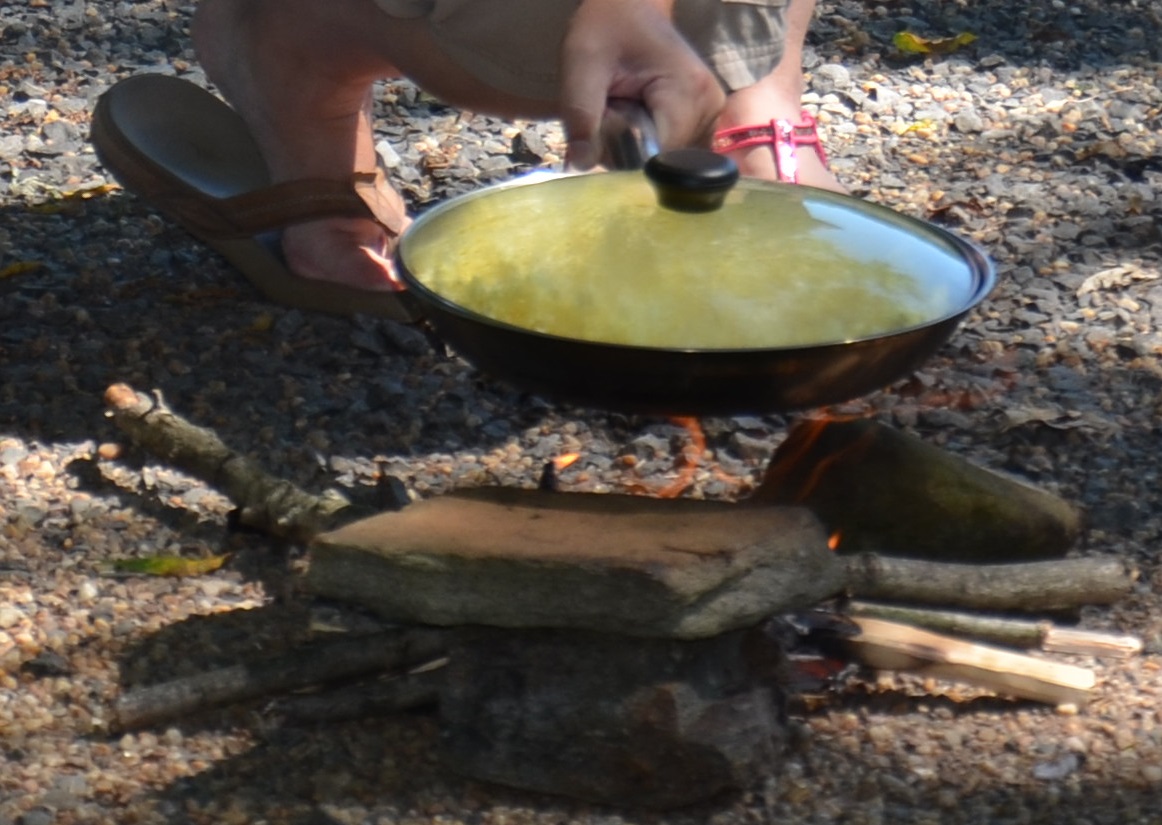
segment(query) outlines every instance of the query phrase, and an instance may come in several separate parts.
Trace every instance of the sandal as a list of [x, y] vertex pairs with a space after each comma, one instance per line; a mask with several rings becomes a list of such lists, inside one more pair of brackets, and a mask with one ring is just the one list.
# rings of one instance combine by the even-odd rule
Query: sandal
[[291, 271], [282, 256], [279, 231], [290, 224], [335, 216], [370, 218], [378, 222], [391, 238], [399, 235], [406, 222], [401, 198], [389, 187], [381, 171], [355, 174], [347, 181], [308, 179], [272, 184], [263, 158], [243, 120], [230, 106], [198, 85], [170, 76], [144, 74], [121, 80], [100, 96], [92, 116], [91, 139], [100, 161], [127, 190], [135, 193], [227, 259], [265, 295], [276, 302], [296, 308], [342, 314], [364, 313], [403, 321], [416, 320], [398, 292], [368, 290], [300, 276]]
[[713, 150], [722, 154], [756, 146], [771, 146], [779, 181], [794, 184], [799, 182], [799, 163], [796, 150], [801, 146], [811, 146], [822, 163], [827, 166], [827, 158], [818, 132], [816, 119], [806, 112], [801, 112], [801, 122], [793, 123], [787, 119], [775, 119], [768, 124], [737, 127], [721, 130], [715, 134], [712, 145]]

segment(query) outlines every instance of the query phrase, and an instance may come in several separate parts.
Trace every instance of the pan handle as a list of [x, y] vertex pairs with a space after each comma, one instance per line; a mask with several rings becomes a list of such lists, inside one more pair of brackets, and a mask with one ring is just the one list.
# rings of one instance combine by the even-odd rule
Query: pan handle
[[604, 161], [611, 169], [630, 170], [643, 168], [648, 160], [660, 152], [660, 147], [656, 127], [648, 110], [637, 101], [623, 98], [612, 98], [608, 100], [601, 128]]

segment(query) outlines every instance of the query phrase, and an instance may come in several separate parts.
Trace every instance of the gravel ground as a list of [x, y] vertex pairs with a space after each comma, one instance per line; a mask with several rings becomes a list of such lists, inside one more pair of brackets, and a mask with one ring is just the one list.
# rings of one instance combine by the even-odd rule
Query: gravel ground
[[[1088, 527], [1079, 552], [1118, 556], [1141, 567], [1140, 587], [1122, 605], [1084, 611], [1083, 625], [1140, 635], [1147, 654], [1125, 661], [1090, 662], [1101, 678], [1093, 703], [1075, 715], [900, 676], [861, 680], [802, 706], [800, 744], [751, 791], [692, 811], [663, 815], [602, 809], [467, 782], [444, 771], [434, 756], [435, 722], [425, 714], [322, 725], [286, 725], [259, 703], [123, 736], [111, 729], [110, 703], [124, 688], [281, 648], [302, 637], [306, 607], [287, 583], [299, 552], [226, 527], [229, 503], [203, 485], [114, 445], [118, 436], [102, 415], [101, 392], [115, 380], [162, 391], [173, 406], [284, 476], [314, 489], [337, 484], [359, 495], [390, 475], [415, 497], [482, 483], [533, 486], [546, 459], [574, 450], [583, 457], [560, 476], [563, 489], [632, 490], [673, 481], [687, 439], [673, 422], [555, 406], [483, 377], [409, 328], [281, 310], [264, 302], [221, 261], [132, 197], [113, 189], [85, 141], [93, 99], [118, 77], [145, 70], [199, 77], [186, 34], [191, 7], [177, 0], [29, 3], [0, 5], [0, 508], [0, 823], [602, 823], [1162, 823], [1162, 510], [1156, 457], [1162, 444], [1162, 242], [1160, 238], [1162, 2], [821, 2], [809, 52], [810, 108], [820, 114], [834, 166], [855, 193], [965, 233], [996, 257], [1002, 284], [939, 355], [913, 378], [839, 410], [876, 416], [986, 465], [1019, 474], [1085, 507]], [[447, 110], [398, 83], [380, 93], [382, 150], [416, 208], [555, 159], [561, 136], [551, 125], [512, 124]], [[744, 496], [787, 429], [782, 416], [706, 420], [707, 454], [687, 494], [717, 499]], [[188, 579], [112, 578], [101, 574], [109, 560], [168, 552], [195, 558], [234, 551], [223, 571]], [[890, 42], [902, 28], [927, 36], [978, 35], [967, 49], [933, 58], [900, 56]]]

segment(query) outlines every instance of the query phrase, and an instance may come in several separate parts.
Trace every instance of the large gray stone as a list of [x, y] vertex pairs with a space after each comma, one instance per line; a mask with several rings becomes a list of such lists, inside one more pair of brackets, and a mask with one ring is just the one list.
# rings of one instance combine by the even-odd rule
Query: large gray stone
[[454, 633], [439, 702], [442, 758], [449, 767], [472, 778], [624, 807], [674, 808], [704, 801], [724, 792], [746, 788], [762, 773], [777, 771], [785, 737], [781, 690], [786, 659], [777, 643], [757, 627], [698, 641], [636, 638], [583, 631], [471, 628]]
[[843, 567], [828, 549], [822, 526], [806, 509], [788, 506], [739, 506], [721, 502], [654, 499], [636, 496], [552, 493], [490, 488], [418, 502], [398, 512], [380, 514], [315, 538], [305, 587], [314, 594], [360, 604], [390, 619], [410, 623], [538, 628], [576, 628], [644, 636], [700, 638], [755, 624], [767, 616], [810, 606], [838, 593], [843, 587]]

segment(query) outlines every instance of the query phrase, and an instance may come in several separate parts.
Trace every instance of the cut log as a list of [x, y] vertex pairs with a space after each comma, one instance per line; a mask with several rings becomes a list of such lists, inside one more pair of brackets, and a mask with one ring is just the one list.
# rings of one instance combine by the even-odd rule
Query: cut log
[[1057, 705], [1084, 705], [1097, 679], [1089, 669], [1044, 660], [1002, 649], [964, 641], [906, 625], [865, 617], [850, 617], [859, 629], [859, 633], [839, 643], [857, 661], [876, 669], [902, 671], [975, 685], [1002, 694]]
[[311, 593], [363, 606], [390, 620], [417, 624], [584, 629], [644, 636], [700, 638], [755, 624], [770, 615], [809, 607], [843, 591], [843, 564], [826, 548], [826, 539], [816, 519], [802, 507], [749, 507], [699, 500], [666, 500], [608, 494], [566, 494], [503, 488], [484, 488], [415, 503], [396, 513], [383, 513], [320, 536], [313, 542], [304, 587]]
[[774, 455], [764, 480], [750, 499], [757, 503], [799, 504], [810, 508], [822, 521], [842, 553], [870, 552], [890, 556], [957, 562], [1024, 561], [1060, 557], [1073, 545], [1080, 528], [1080, 513], [1069, 503], [1029, 484], [976, 465], [960, 457], [874, 421], [862, 420], [805, 420], [797, 423]]
[[1120, 559], [1091, 557], [1010, 564], [953, 564], [861, 554], [845, 558], [848, 593], [857, 598], [983, 610], [1047, 613], [1076, 610], [1082, 606], [1112, 604], [1128, 596], [1138, 575]]

